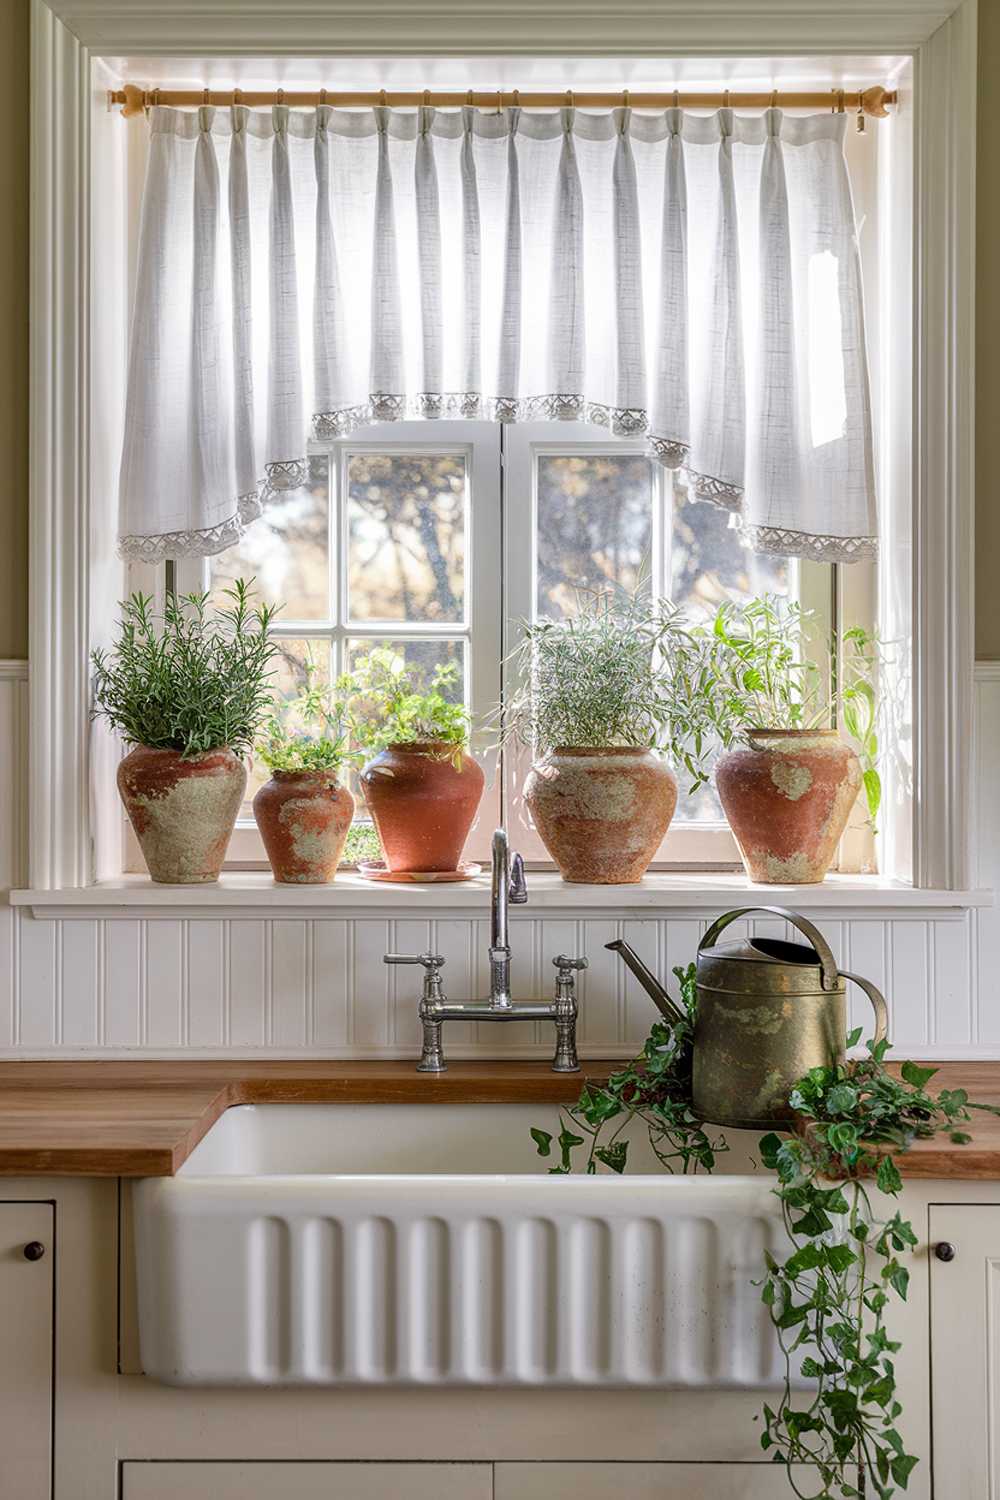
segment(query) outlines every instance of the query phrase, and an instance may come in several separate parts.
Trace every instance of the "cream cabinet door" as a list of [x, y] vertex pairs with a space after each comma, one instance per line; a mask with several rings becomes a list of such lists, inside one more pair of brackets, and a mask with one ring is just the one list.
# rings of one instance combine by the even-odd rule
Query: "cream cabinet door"
[[1000, 1500], [1000, 1216], [1000, 1207], [992, 1205], [933, 1205], [930, 1210], [931, 1278], [931, 1365], [934, 1500]]
[[405, 1495], [406, 1500], [492, 1500], [492, 1466], [488, 1464], [436, 1463], [265, 1462], [124, 1462], [122, 1500], [226, 1500], [398, 1500]]
[[16, 1500], [48, 1500], [51, 1490], [51, 1455], [53, 1356], [54, 1208], [50, 1203], [0, 1202], [0, 1498]]
[[[495, 1473], [494, 1500], [604, 1500], [627, 1495], [628, 1500], [789, 1500], [791, 1493], [786, 1470], [767, 1463], [599, 1462], [497, 1463]], [[803, 1493], [814, 1493], [803, 1475]]]

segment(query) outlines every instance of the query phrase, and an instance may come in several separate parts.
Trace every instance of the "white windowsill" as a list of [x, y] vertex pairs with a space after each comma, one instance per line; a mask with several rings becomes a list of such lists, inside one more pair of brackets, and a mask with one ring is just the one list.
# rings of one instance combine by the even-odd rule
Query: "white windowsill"
[[[277, 886], [268, 873], [257, 871], [225, 873], [217, 884], [202, 886], [155, 886], [144, 876], [132, 875], [80, 889], [11, 891], [11, 904], [30, 908], [35, 917], [275, 917], [362, 917], [381, 913], [408, 916], [423, 912], [483, 916], [490, 907], [489, 876], [454, 884], [394, 884], [369, 882], [352, 873], [339, 874], [331, 885], [307, 887]], [[877, 876], [831, 875], [820, 885], [757, 886], [735, 873], [668, 872], [648, 874], [638, 886], [597, 886], [566, 884], [554, 872], [528, 872], [529, 905], [510, 909], [513, 920], [541, 912], [606, 913], [654, 917], [658, 912], [708, 914], [741, 905], [775, 905], [827, 912], [847, 911], [857, 918], [918, 910], [956, 917], [969, 908], [992, 906], [994, 894], [989, 890], [957, 891], [916, 889], [906, 883]]]

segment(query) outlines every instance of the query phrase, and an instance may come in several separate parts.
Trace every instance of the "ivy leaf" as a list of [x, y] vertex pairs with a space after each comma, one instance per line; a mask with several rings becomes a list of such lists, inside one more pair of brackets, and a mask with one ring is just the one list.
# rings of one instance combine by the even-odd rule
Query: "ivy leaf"
[[620, 1174], [624, 1172], [626, 1168], [628, 1148], [628, 1141], [618, 1141], [606, 1147], [595, 1149], [594, 1156], [613, 1171]]
[[552, 1134], [535, 1127], [531, 1127], [530, 1132], [531, 1138], [535, 1143], [538, 1155], [544, 1157], [548, 1157], [551, 1153], [552, 1142], [553, 1138]]
[[876, 1173], [876, 1183], [879, 1189], [886, 1194], [895, 1195], [902, 1189], [902, 1180], [894, 1160], [891, 1156], [886, 1155], [881, 1158]]
[[935, 1074], [938, 1070], [937, 1068], [922, 1068], [910, 1061], [904, 1061], [900, 1070], [902, 1079], [916, 1089], [923, 1089], [926, 1084]]
[[902, 1488], [906, 1490], [909, 1477], [918, 1460], [914, 1455], [900, 1454], [891, 1461], [890, 1467], [893, 1480]]

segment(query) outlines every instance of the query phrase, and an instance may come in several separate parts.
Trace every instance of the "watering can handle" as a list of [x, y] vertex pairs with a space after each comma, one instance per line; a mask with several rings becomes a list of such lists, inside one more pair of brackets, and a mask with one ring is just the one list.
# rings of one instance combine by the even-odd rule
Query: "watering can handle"
[[874, 1041], [876, 1044], [886, 1039], [888, 1022], [887, 1005], [885, 999], [875, 985], [861, 977], [849, 971], [840, 971], [842, 977], [855, 983], [864, 991], [871, 1001], [875, 1015], [875, 1028]]
[[[779, 906], [751, 906], [730, 911], [717, 919], [705, 933], [699, 945], [699, 951], [712, 945], [727, 926], [734, 921], [752, 912], [764, 912], [788, 921], [811, 942], [820, 960], [822, 976], [822, 987], [826, 990], [834, 990], [838, 974], [837, 965], [829, 945], [816, 927], [800, 914]], [[864, 988], [868, 988], [864, 981], [856, 980]], [[876, 1004], [876, 1014], [878, 1019], [878, 1008]]]

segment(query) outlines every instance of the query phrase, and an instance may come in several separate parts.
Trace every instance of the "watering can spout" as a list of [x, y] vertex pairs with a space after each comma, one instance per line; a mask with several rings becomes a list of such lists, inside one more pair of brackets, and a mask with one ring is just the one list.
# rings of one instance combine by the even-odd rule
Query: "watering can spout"
[[670, 1025], [675, 1025], [685, 1022], [687, 1018], [670, 997], [668, 993], [630, 945], [623, 940], [619, 939], [606, 944], [605, 948], [618, 954], [653, 1001], [657, 1008]]

